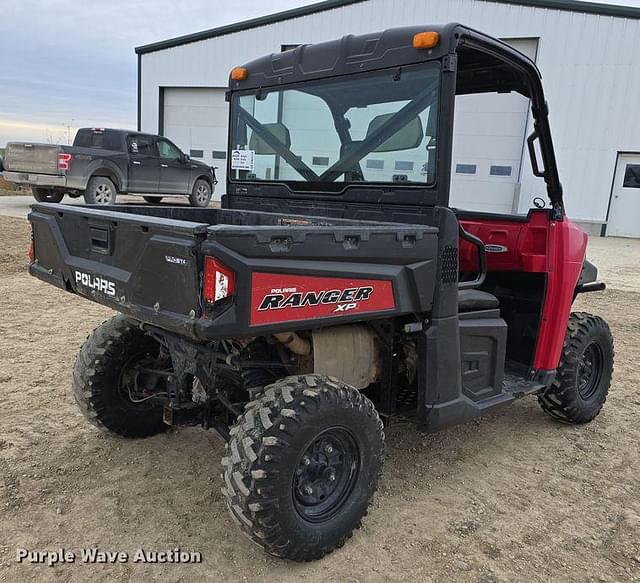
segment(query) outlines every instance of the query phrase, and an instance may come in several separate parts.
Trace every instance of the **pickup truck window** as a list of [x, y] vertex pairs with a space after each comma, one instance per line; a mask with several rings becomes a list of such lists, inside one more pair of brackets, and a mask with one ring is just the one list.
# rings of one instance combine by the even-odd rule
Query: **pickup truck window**
[[150, 136], [137, 135], [133, 135], [128, 138], [128, 146], [130, 154], [147, 155], [154, 155], [153, 138]]
[[121, 134], [112, 130], [94, 129], [80, 129], [77, 133], [74, 142], [74, 147], [82, 147], [102, 149], [117, 151], [122, 151], [122, 147]]
[[[341, 190], [346, 183], [380, 183], [431, 184], [435, 182], [436, 137], [439, 83], [439, 66], [433, 62], [411, 66], [299, 84], [288, 88], [236, 94], [232, 97], [231, 150], [250, 150], [249, 156], [235, 154], [231, 161], [231, 181], [276, 181], [290, 183], [293, 188], [303, 188], [315, 185], [326, 190]], [[250, 159], [251, 170], [236, 161]]]
[[180, 160], [182, 157], [182, 153], [179, 149], [169, 142], [165, 140], [158, 140], [157, 144], [160, 157], [164, 159], [173, 160]]

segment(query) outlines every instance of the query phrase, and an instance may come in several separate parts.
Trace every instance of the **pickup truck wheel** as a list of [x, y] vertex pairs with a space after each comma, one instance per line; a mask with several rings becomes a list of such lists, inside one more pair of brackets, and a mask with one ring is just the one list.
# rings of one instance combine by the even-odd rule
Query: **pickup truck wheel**
[[191, 206], [198, 207], [206, 207], [208, 206], [212, 196], [212, 189], [210, 183], [203, 179], [198, 179], [195, 183], [192, 192], [189, 198]]
[[163, 198], [164, 197], [158, 196], [144, 196], [143, 199], [147, 202], [151, 204], [157, 204], [161, 202]]
[[98, 176], [90, 179], [84, 194], [86, 204], [109, 205], [115, 204], [116, 200], [117, 190], [114, 184], [109, 178]]
[[143, 368], [150, 369], [168, 368], [171, 364], [159, 358], [160, 344], [141, 330], [136, 322], [121, 315], [117, 315], [99, 326], [90, 334], [77, 356], [73, 372], [73, 389], [75, 398], [84, 416], [99, 429], [119, 436], [133, 438], [152, 436], [165, 431], [168, 427], [163, 421], [163, 380], [145, 375]]
[[602, 318], [586, 313], [578, 312], [571, 314], [559, 366], [554, 383], [538, 398], [542, 409], [556, 419], [566, 422], [578, 424], [590, 422], [598, 415], [606, 400], [613, 372], [614, 352], [613, 339], [608, 325]]
[[58, 192], [52, 189], [48, 189], [39, 187], [32, 187], [32, 193], [35, 200], [39, 202], [52, 203], [57, 203], [61, 202], [64, 197], [64, 193]]
[[371, 401], [354, 388], [334, 379], [317, 375], [287, 377], [268, 386], [260, 397], [249, 403], [230, 431], [230, 438], [222, 461], [224, 484], [222, 491], [231, 516], [249, 538], [272, 555], [296, 561], [316, 560], [342, 546], [359, 526], [371, 502], [382, 472], [384, 448], [384, 436], [382, 423]]

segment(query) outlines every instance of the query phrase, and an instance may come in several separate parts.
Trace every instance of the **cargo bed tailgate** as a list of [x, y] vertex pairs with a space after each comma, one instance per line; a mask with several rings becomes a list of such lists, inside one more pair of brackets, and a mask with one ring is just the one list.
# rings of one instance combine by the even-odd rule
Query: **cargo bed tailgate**
[[185, 333], [185, 323], [193, 319], [200, 310], [200, 290], [198, 262], [196, 250], [205, 236], [208, 224], [54, 204], [34, 204], [30, 215], [33, 231], [35, 260], [30, 267], [31, 274], [58, 287], [87, 297], [144, 321]]
[[60, 150], [59, 145], [31, 143], [20, 143], [15, 142], [7, 144], [3, 163], [5, 170], [17, 172], [50, 174], [55, 175], [62, 174], [58, 167], [58, 157]]

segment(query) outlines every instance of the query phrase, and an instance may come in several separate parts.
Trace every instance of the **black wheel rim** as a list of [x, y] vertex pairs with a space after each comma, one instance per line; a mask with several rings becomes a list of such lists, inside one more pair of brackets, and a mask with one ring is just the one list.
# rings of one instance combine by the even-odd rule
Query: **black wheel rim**
[[360, 453], [354, 436], [348, 428], [335, 427], [326, 429], [316, 436], [299, 459], [293, 479], [293, 498], [295, 507], [300, 516], [306, 521], [316, 523], [324, 522], [330, 519], [339, 511], [351, 494], [358, 477], [360, 462]]
[[597, 392], [602, 376], [602, 369], [604, 360], [601, 347], [597, 343], [593, 342], [586, 347], [578, 364], [578, 373], [577, 377], [578, 383], [578, 391], [583, 400], [588, 400]]

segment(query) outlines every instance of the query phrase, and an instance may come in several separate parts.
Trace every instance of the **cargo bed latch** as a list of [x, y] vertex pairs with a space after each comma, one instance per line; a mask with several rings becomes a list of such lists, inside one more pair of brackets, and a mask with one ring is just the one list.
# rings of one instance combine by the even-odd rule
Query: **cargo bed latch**
[[112, 240], [111, 233], [111, 229], [107, 227], [90, 226], [90, 235], [91, 251], [107, 255], [111, 254], [112, 250], [111, 242]]

